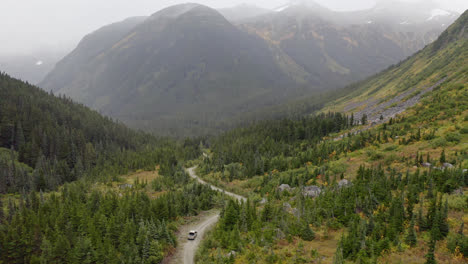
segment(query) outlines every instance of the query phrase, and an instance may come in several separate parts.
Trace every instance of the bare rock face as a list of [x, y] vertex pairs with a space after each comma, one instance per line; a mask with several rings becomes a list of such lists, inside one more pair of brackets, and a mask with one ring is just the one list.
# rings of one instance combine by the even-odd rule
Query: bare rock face
[[303, 190], [303, 195], [307, 197], [314, 198], [320, 195], [322, 191], [318, 186], [305, 186]]

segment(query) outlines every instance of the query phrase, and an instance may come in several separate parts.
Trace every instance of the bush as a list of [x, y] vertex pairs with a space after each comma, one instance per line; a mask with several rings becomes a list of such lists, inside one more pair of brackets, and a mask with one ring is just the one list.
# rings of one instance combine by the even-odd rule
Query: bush
[[455, 253], [458, 249], [461, 254], [465, 257], [468, 257], [468, 238], [464, 235], [460, 234], [456, 234], [450, 233], [447, 239], [447, 248], [453, 253]]
[[438, 137], [440, 138], [433, 139], [431, 142], [431, 146], [434, 148], [441, 147], [445, 147], [447, 144], [447, 140], [444, 138]]
[[393, 153], [385, 157], [384, 162], [385, 165], [387, 166], [391, 165], [394, 161], [398, 160], [398, 157], [394, 154]]
[[399, 147], [396, 145], [391, 145], [387, 147], [383, 150], [386, 151], [393, 151], [397, 149]]
[[464, 126], [466, 127], [461, 128], [460, 132], [463, 134], [468, 134], [468, 126]]
[[368, 150], [367, 153], [368, 156], [371, 161], [374, 161], [379, 160], [383, 158], [383, 154], [381, 152], [373, 150]]
[[449, 209], [454, 210], [461, 211], [465, 210], [468, 206], [467, 202], [468, 202], [467, 198], [463, 195], [449, 195], [447, 199]]
[[453, 132], [451, 133], [449, 133], [445, 135], [446, 140], [450, 142], [452, 142], [459, 143], [461, 140], [461, 135], [459, 133]]

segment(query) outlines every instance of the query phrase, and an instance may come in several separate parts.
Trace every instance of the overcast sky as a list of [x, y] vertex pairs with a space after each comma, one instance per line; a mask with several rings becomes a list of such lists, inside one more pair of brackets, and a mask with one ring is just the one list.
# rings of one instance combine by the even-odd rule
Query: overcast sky
[[[132, 16], [149, 15], [165, 7], [176, 4], [188, 2], [196, 2], [216, 8], [227, 7], [245, 3], [253, 4], [267, 8], [274, 8], [290, 1], [287, 0], [180, 0], [47, 0], [1, 0], [0, 19], [0, 54], [26, 53], [44, 48], [69, 49], [74, 47], [83, 36], [104, 25], [121, 20]], [[341, 11], [363, 9], [372, 7], [376, 0], [315, 0], [319, 3], [332, 9]], [[468, 8], [468, 0], [433, 0], [439, 3], [441, 8], [457, 11], [461, 13]], [[414, 2], [415, 0], [400, 0]]]

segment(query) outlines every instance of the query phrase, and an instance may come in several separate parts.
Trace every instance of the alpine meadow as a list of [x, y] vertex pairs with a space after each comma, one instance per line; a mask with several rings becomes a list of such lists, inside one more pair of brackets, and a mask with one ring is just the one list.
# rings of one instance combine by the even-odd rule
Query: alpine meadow
[[[326, 264], [421, 263], [468, 264], [468, 10], [464, 1], [355, 0], [351, 3], [343, 0], [253, 1], [246, 3], [230, 0], [181, 3], [177, 0], [120, 2], [83, 0], [76, 3], [46, 0], [40, 4], [20, 0], [3, 3], [10, 12], [1, 19], [8, 40], [0, 51], [0, 263], [10, 263], [241, 264], [246, 263], [273, 264], [320, 263]], [[12, 19], [16, 13], [22, 21]]]

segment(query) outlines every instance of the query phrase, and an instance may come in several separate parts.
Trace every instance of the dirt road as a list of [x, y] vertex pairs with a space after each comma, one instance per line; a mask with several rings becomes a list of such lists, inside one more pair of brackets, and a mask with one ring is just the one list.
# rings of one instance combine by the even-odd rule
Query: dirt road
[[[206, 232], [219, 221], [219, 211], [212, 211], [210, 212], [206, 212], [201, 215], [200, 218], [193, 222], [182, 227], [179, 232], [178, 239], [178, 246], [176, 252], [172, 258], [169, 263], [177, 264], [181, 263], [186, 264], [193, 264], [195, 254]], [[196, 166], [191, 168], [187, 169], [187, 171], [191, 177], [195, 179], [200, 183], [205, 185], [209, 185], [211, 189], [216, 191], [221, 192], [240, 201], [244, 201], [248, 200], [244, 197], [231, 193], [207, 183], [198, 177], [195, 172]], [[188, 240], [187, 237], [189, 230], [195, 230], [199, 233], [195, 240]]]
[[[219, 211], [217, 210], [215, 211], [207, 212], [194, 222], [186, 225], [181, 228], [178, 235], [178, 246], [175, 254], [169, 263], [177, 264], [181, 263], [186, 264], [194, 264], [194, 257], [197, 250], [205, 234], [219, 219]], [[194, 240], [188, 240], [187, 236], [190, 230], [197, 230], [198, 234], [197, 238]]]
[[229, 196], [238, 200], [239, 201], [246, 201], [248, 200], [244, 197], [224, 190], [214, 186], [206, 182], [198, 177], [195, 172], [196, 166], [188, 169], [187, 170], [187, 171], [191, 177], [195, 179], [200, 183], [205, 185], [209, 185], [211, 188], [211, 189], [216, 191], [221, 192]]

